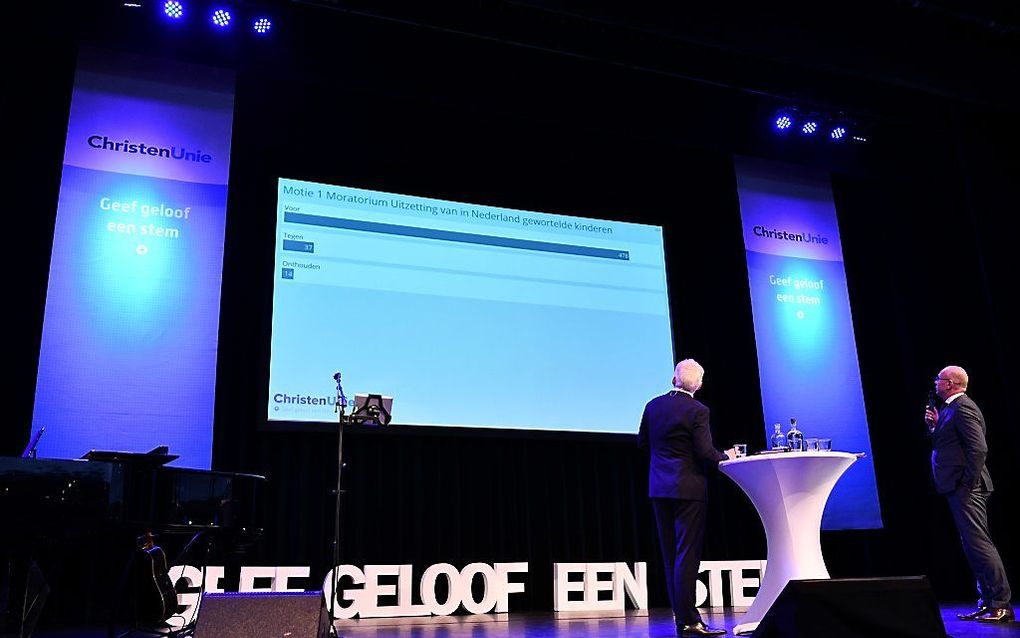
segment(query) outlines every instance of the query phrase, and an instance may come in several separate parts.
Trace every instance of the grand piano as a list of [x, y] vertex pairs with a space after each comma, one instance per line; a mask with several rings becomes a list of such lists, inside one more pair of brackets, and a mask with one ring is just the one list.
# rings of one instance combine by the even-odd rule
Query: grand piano
[[[0, 549], [0, 562], [31, 561], [33, 551], [44, 550], [47, 542], [95, 536], [119, 535], [127, 538], [148, 532], [182, 537], [179, 547], [197, 534], [223, 551], [239, 551], [252, 544], [262, 533], [262, 505], [266, 479], [258, 475], [172, 467], [164, 464], [176, 457], [162, 453], [90, 452], [86, 458], [74, 460], [0, 457]], [[196, 556], [185, 557], [191, 563], [203, 560], [207, 553], [201, 552]], [[3, 632], [3, 622], [0, 618], [0, 636]]]
[[0, 457], [0, 511], [5, 515], [1, 535], [33, 535], [53, 533], [57, 529], [66, 534], [84, 533], [111, 527], [168, 533], [205, 531], [242, 540], [255, 538], [261, 533], [260, 514], [265, 476], [164, 466], [162, 455], [123, 453], [93, 453], [87, 459], [69, 460]]

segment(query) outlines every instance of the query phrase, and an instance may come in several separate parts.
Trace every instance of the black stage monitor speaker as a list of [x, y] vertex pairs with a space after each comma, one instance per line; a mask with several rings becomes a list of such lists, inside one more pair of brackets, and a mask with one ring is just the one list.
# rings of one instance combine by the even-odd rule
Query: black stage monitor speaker
[[195, 638], [313, 638], [325, 638], [328, 630], [328, 612], [324, 609], [322, 592], [302, 592], [298, 593], [240, 593], [206, 594], [202, 596], [194, 634]]
[[925, 576], [912, 577], [809, 580], [790, 581], [754, 631], [753, 638], [846, 638], [887, 636], [901, 638], [947, 638], [937, 601]]

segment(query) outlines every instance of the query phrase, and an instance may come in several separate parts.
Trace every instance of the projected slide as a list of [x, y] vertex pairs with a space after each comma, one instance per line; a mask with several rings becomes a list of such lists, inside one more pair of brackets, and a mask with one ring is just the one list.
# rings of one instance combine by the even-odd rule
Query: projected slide
[[376, 393], [394, 397], [393, 423], [410, 424], [633, 433], [645, 401], [669, 387], [673, 361], [661, 227], [522, 211], [280, 179], [268, 419], [294, 422], [335, 421], [333, 372], [343, 372], [345, 394]]

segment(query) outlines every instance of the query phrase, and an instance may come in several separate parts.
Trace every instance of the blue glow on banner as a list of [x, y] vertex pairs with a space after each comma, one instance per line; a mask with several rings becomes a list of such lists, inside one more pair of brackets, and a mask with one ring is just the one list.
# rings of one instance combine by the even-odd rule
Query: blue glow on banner
[[166, 444], [182, 465], [209, 469], [211, 461], [216, 356], [233, 92], [232, 72], [85, 49], [79, 55], [56, 219], [36, 393], [33, 427], [47, 429], [37, 448], [41, 457], [75, 458], [92, 449], [144, 451]]
[[807, 438], [832, 438], [834, 450], [865, 453], [837, 483], [823, 516], [822, 529], [873, 529], [882, 527], [870, 442], [836, 213], [828, 173], [748, 158], [735, 159], [747, 259], [767, 441], [772, 437], [774, 423], [781, 423], [785, 433], [793, 416]]

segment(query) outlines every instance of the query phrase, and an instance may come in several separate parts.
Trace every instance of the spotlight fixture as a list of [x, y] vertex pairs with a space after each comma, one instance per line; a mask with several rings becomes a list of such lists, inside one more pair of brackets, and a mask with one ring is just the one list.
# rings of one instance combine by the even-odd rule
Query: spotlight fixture
[[175, 19], [181, 19], [184, 14], [184, 6], [179, 0], [167, 0], [163, 5], [163, 12], [168, 18]]
[[267, 35], [271, 30], [273, 25], [271, 20], [267, 17], [259, 17], [253, 21], [252, 27], [254, 32], [259, 35]]
[[211, 18], [213, 24], [217, 27], [223, 29], [229, 26], [232, 20], [232, 15], [228, 10], [220, 8], [213, 11]]
[[[192, 21], [192, 12], [196, 15], [205, 15], [216, 31], [224, 33], [238, 31], [234, 27], [235, 21], [240, 25], [249, 24], [253, 34], [260, 37], [270, 36], [279, 26], [271, 15], [246, 8], [243, 0], [212, 0], [195, 4], [192, 0], [116, 0], [126, 9], [152, 8], [151, 15], [166, 25], [176, 24], [181, 25]], [[266, 0], [251, 0], [262, 6]]]
[[810, 111], [795, 104], [786, 104], [775, 107], [768, 116], [768, 126], [774, 135], [786, 137], [793, 135], [804, 143], [817, 144], [827, 142], [837, 145], [869, 143], [868, 127], [846, 112], [821, 110], [812, 107]]

